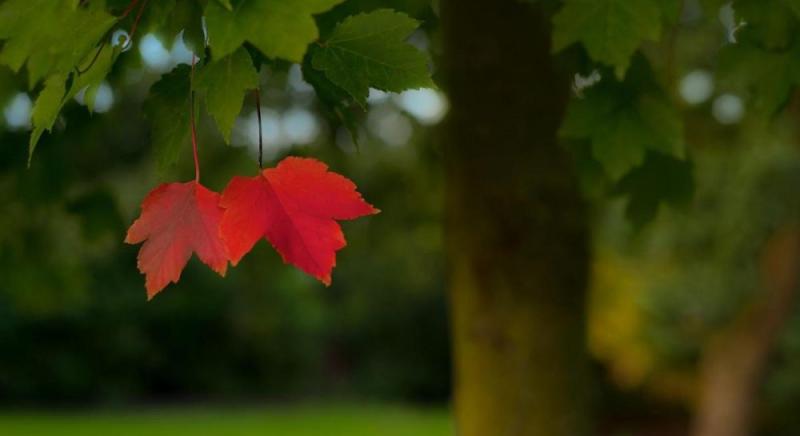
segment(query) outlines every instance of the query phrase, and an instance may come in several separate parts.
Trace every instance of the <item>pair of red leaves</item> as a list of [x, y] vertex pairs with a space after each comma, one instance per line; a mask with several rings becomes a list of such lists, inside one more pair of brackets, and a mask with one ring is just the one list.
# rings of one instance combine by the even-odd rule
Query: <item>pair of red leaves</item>
[[196, 181], [163, 184], [150, 192], [143, 202], [141, 215], [129, 228], [125, 242], [132, 244], [144, 242], [138, 256], [138, 268], [145, 275], [148, 300], [153, 297], [171, 282], [177, 282], [192, 253], [223, 277], [229, 261], [235, 266], [260, 238], [266, 238], [283, 258], [284, 262], [292, 264], [329, 286], [336, 252], [347, 244], [337, 220], [348, 220], [380, 212], [361, 198], [353, 181], [329, 171], [326, 165], [314, 159], [290, 157], [282, 161], [274, 168], [264, 170], [253, 178], [235, 176], [220, 195], [207, 189]]

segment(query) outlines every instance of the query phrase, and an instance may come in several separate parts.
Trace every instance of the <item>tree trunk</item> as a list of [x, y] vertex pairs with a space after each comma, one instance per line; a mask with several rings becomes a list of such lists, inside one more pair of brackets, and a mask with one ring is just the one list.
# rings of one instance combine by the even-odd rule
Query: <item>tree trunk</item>
[[441, 0], [444, 51], [443, 78], [451, 100], [451, 111], [445, 129], [446, 225], [454, 367], [454, 406], [458, 436], [572, 436], [587, 433], [586, 399], [585, 300], [588, 271], [588, 238], [586, 209], [579, 193], [571, 162], [556, 137], [570, 93], [569, 76], [556, 70], [551, 56], [549, 20], [540, 8], [517, 0]]
[[753, 433], [753, 416], [760, 386], [767, 369], [769, 356], [786, 322], [790, 317], [800, 278], [800, 228], [789, 226], [779, 230], [766, 244], [761, 255], [760, 263], [761, 289], [758, 296], [727, 330], [714, 338], [708, 346], [701, 365], [701, 396], [693, 432], [694, 436], [747, 436]]

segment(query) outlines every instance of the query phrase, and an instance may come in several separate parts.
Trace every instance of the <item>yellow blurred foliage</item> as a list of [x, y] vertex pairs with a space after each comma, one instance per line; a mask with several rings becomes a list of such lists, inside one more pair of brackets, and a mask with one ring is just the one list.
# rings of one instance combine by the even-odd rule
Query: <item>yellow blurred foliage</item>
[[694, 397], [696, 374], [659, 365], [658, 356], [642, 334], [648, 319], [639, 301], [654, 277], [653, 268], [640, 261], [626, 258], [609, 250], [597, 250], [593, 267], [589, 303], [588, 339], [590, 353], [607, 367], [612, 380], [623, 389], [643, 389], [660, 398], [688, 403]]

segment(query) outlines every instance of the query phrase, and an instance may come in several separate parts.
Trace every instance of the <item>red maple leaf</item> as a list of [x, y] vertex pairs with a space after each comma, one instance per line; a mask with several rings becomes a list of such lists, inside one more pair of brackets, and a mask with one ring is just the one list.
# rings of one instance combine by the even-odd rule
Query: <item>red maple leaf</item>
[[141, 215], [128, 230], [125, 242], [132, 244], [144, 242], [138, 254], [138, 268], [146, 277], [146, 287], [149, 300], [172, 281], [176, 283], [193, 252], [197, 254], [201, 261], [224, 277], [228, 260], [224, 245], [219, 237], [219, 226], [222, 210], [219, 206], [219, 194], [209, 190], [195, 181], [163, 184], [150, 192], [143, 202]]
[[236, 265], [260, 238], [264, 237], [275, 247], [285, 262], [292, 264], [326, 284], [330, 284], [332, 270], [335, 265], [335, 253], [347, 244], [337, 220], [348, 220], [380, 212], [361, 198], [353, 182], [339, 174], [328, 172], [325, 164], [314, 159], [289, 157], [278, 164], [276, 168], [266, 170], [252, 178], [234, 177], [223, 192], [220, 203], [224, 211], [220, 224], [220, 235], [227, 248], [232, 264]]

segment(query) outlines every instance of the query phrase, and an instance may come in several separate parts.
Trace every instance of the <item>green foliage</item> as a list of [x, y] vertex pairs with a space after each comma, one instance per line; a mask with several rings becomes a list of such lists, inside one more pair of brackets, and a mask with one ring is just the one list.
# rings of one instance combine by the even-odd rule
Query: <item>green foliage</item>
[[233, 8], [232, 3], [231, 5], [231, 0], [218, 0], [219, 3], [224, 7], [229, 10], [232, 10]]
[[51, 130], [64, 104], [82, 90], [86, 90], [86, 101], [91, 111], [93, 107], [94, 99], [92, 91], [98, 86], [107, 75], [120, 52], [119, 49], [104, 45], [96, 55], [91, 52], [81, 66], [86, 65], [85, 69], [77, 69], [68, 75], [66, 79], [63, 75], [53, 75], [48, 78], [42, 91], [37, 98], [32, 117], [33, 131], [30, 138], [29, 147], [29, 164], [39, 139], [45, 130]]
[[339, 121], [349, 132], [354, 143], [358, 146], [358, 127], [356, 118], [354, 114], [353, 108], [355, 101], [353, 97], [345, 91], [329, 80], [323, 72], [316, 69], [311, 65], [311, 56], [314, 52], [312, 48], [302, 64], [302, 71], [304, 80], [310, 84], [314, 89], [323, 109], [328, 113], [328, 116]]
[[[139, 24], [139, 32], [153, 32], [158, 33], [167, 38], [174, 38], [181, 29], [167, 26], [168, 20], [174, 23], [181, 20], [170, 20], [178, 0], [160, 0], [148, 4], [142, 15], [141, 21]], [[127, 6], [129, 2], [125, 1], [120, 7], [123, 8]]]
[[720, 83], [728, 89], [747, 97], [755, 113], [769, 117], [776, 115], [788, 102], [793, 91], [800, 82], [800, 44], [795, 35], [800, 26], [800, 3], [796, 0], [776, 0], [769, 2], [769, 7], [765, 7], [764, 2], [753, 0], [740, 0], [733, 3], [738, 20], [746, 23], [736, 34], [737, 43], [726, 46], [720, 51], [718, 68]]
[[673, 26], [677, 24], [683, 11], [685, 0], [661, 0], [657, 2], [661, 10], [662, 19], [667, 26]]
[[[184, 42], [202, 60], [208, 47], [214, 59], [198, 73], [197, 89], [226, 141], [230, 140], [232, 127], [242, 105], [245, 91], [258, 87], [258, 70], [262, 63], [303, 62], [306, 76], [318, 92], [324, 108], [353, 132], [357, 130], [350, 106], [356, 100], [363, 106], [370, 86], [396, 92], [423, 86], [432, 86], [425, 56], [403, 41], [418, 26], [418, 22], [400, 13], [384, 10], [346, 20], [332, 32], [325, 44], [320, 44], [315, 15], [328, 11], [344, 0], [199, 0], [144, 2], [117, 0], [86, 2], [75, 0], [10, 0], [0, 5], [0, 61], [17, 74], [24, 66], [32, 89], [44, 78], [45, 83], [36, 99], [29, 150], [31, 156], [42, 134], [52, 128], [65, 104], [82, 90], [86, 104], [92, 110], [97, 89], [121, 55], [120, 47], [112, 47], [107, 39], [115, 23], [132, 33], [155, 32], [170, 39], [182, 32]], [[181, 72], [174, 72], [153, 87], [144, 109], [153, 122], [153, 139], [161, 169], [175, 162], [181, 145], [188, 137], [188, 88]], [[335, 17], [343, 11], [355, 12], [349, 6], [330, 16]], [[319, 72], [310, 70], [312, 61], [318, 63]], [[112, 16], [106, 9], [122, 14], [119, 18]], [[208, 36], [204, 35], [203, 18], [207, 23]]]
[[105, 45], [100, 48], [99, 52], [90, 54], [71, 75], [71, 85], [65, 97], [65, 100], [73, 97], [82, 90], [91, 87], [95, 87], [101, 83], [110, 72], [117, 58], [120, 54], [120, 48]]
[[78, 64], [90, 52], [97, 42], [111, 27], [117, 19], [96, 6], [80, 7], [77, 0], [9, 0], [0, 6], [0, 39], [6, 40], [0, 55], [0, 63], [7, 65], [17, 72], [23, 65], [27, 65], [30, 87], [35, 86], [42, 78], [54, 74], [66, 74]]
[[[0, 39], [6, 39], [0, 57], [0, 63], [7, 65], [16, 72], [26, 65], [30, 86], [34, 87], [42, 78], [47, 78], [43, 89], [36, 101], [32, 118], [34, 129], [31, 135], [29, 149], [30, 157], [43, 131], [51, 129], [65, 101], [80, 90], [75, 88], [79, 83], [88, 86], [98, 73], [77, 79], [67, 95], [66, 83], [68, 75], [91, 54], [93, 47], [115, 22], [115, 18], [97, 7], [81, 8], [74, 0], [10, 0], [0, 6]], [[99, 59], [106, 73], [111, 64]], [[111, 53], [110, 49], [104, 50], [105, 54]]]
[[[247, 52], [243, 47], [232, 54], [224, 58], [216, 60], [198, 72], [195, 88], [205, 99], [207, 109], [214, 119], [226, 142], [230, 142], [230, 135], [237, 116], [241, 110], [245, 94], [249, 90], [256, 89], [259, 84], [259, 76]], [[220, 86], [224, 83], [228, 86]]]
[[347, 92], [361, 105], [365, 105], [370, 87], [386, 91], [397, 92], [407, 89], [433, 86], [428, 69], [425, 56], [415, 48], [404, 41], [420, 24], [404, 14], [385, 9], [351, 17], [337, 26], [329, 37], [312, 54], [312, 67], [323, 72], [331, 82]]
[[318, 37], [318, 31], [311, 14], [323, 13], [343, 0], [241, 0], [232, 4], [232, 10], [227, 10], [220, 2], [214, 1], [208, 2], [205, 12], [210, 44], [214, 56], [223, 57], [233, 52], [246, 41], [252, 44], [268, 57], [284, 59], [295, 62], [301, 61], [308, 45]]
[[783, 0], [783, 3], [794, 13], [796, 17], [800, 18], [800, 1], [796, 0]]
[[195, 52], [198, 56], [202, 56], [205, 45], [205, 38], [202, 26], [203, 9], [200, 4], [196, 1], [176, 0], [167, 17], [164, 27], [164, 32], [171, 37], [173, 37], [183, 30], [183, 38], [188, 48]]
[[677, 111], [656, 84], [649, 82], [649, 70], [638, 65], [623, 84], [606, 78], [598, 85], [586, 91], [582, 98], [573, 99], [568, 109], [567, 115], [561, 129], [561, 135], [567, 139], [586, 140], [590, 143], [593, 158], [599, 162], [612, 180], [618, 180], [644, 162], [648, 150], [677, 157], [683, 156], [684, 150], [682, 121]]
[[778, 50], [787, 48], [794, 38], [797, 26], [798, 12], [800, 12], [800, 4], [795, 0], [735, 0], [732, 5], [738, 19], [746, 23], [737, 35], [737, 39], [741, 41], [755, 43], [768, 50]]
[[772, 52], [762, 50], [746, 42], [727, 47], [721, 51], [718, 70], [720, 75], [720, 82], [731, 89], [736, 90], [748, 97], [756, 113], [772, 116], [782, 108], [788, 101], [794, 88], [800, 83], [800, 45], [789, 51]]
[[[379, 8], [387, 3], [403, 11], [404, 2], [321, 0], [199, 0], [150, 2], [141, 11], [136, 6], [122, 19], [112, 16], [130, 7], [129, 1], [81, 2], [74, 0], [10, 0], [0, 5], [0, 61], [16, 73], [25, 68], [30, 86], [41, 89], [34, 106], [30, 154], [45, 131], [51, 130], [65, 104], [82, 90], [91, 111], [98, 87], [123, 54], [105, 41], [115, 24], [129, 31], [136, 22], [141, 32], [157, 32], [172, 38], [181, 30], [186, 43], [202, 58], [209, 48], [212, 58], [197, 73], [196, 89], [227, 143], [230, 139], [232, 128], [248, 90], [257, 88], [260, 65], [286, 65], [285, 61], [301, 63], [304, 78], [313, 86], [322, 108], [357, 139], [358, 111], [365, 106], [370, 88], [393, 92], [433, 85], [426, 55], [405, 41], [420, 23], [403, 13]], [[596, 65], [606, 77], [571, 102], [562, 129], [562, 136], [583, 146], [577, 155], [582, 179], [607, 182], [636, 199], [647, 194], [630, 183], [655, 161], [674, 163], [675, 186], [691, 186], [691, 179], [677, 180], [687, 174], [682, 116], [666, 90], [674, 86], [671, 65], [652, 61], [652, 70], [644, 60], [666, 29], [679, 25], [684, 2], [677, 0], [563, 0], [562, 6], [553, 16], [553, 50], [558, 51], [579, 42], [586, 50], [574, 53], [586, 58], [584, 66]], [[768, 7], [758, 0], [737, 0], [733, 2], [737, 22], [748, 23], [736, 32], [738, 43], [725, 46], [719, 54], [717, 74], [721, 87], [745, 96], [754, 113], [774, 116], [787, 104], [800, 80], [800, 44], [794, 36], [800, 25], [799, 0], [771, 0]], [[153, 123], [153, 145], [161, 169], [173, 164], [189, 141], [189, 104], [188, 73], [183, 66], [154, 85], [143, 110]], [[676, 195], [653, 185], [648, 201], [634, 200], [630, 216], [638, 222], [654, 214], [660, 197], [673, 200]], [[718, 0], [700, 2], [708, 19], [716, 24], [716, 10], [724, 3]], [[204, 16], [208, 27], [208, 47], [201, 27]], [[412, 10], [420, 11], [419, 2], [410, 2]]]
[[631, 57], [645, 40], [656, 41], [661, 36], [662, 20], [675, 16], [674, 0], [663, 3], [658, 0], [565, 0], [563, 9], [553, 18], [554, 32], [554, 50], [559, 51], [576, 42], [582, 43], [593, 60], [613, 67], [618, 78], [624, 77], [629, 66]]
[[[350, 132], [353, 142], [358, 145], [358, 122], [356, 113], [358, 108], [364, 108], [370, 87], [390, 91], [396, 91], [433, 85], [427, 67], [427, 60], [423, 54], [404, 41], [417, 26], [417, 22], [404, 14], [387, 10], [379, 10], [368, 14], [361, 14], [333, 27], [327, 40], [323, 44], [311, 46], [302, 64], [303, 77], [315, 90], [323, 110]], [[342, 41], [350, 33], [364, 37], [356, 40]]]
[[661, 203], [680, 207], [685, 206], [690, 202], [694, 189], [693, 164], [685, 160], [681, 160], [659, 153], [649, 152], [643, 164], [632, 171], [620, 181], [617, 188], [619, 193], [627, 196], [626, 216], [633, 225], [640, 228], [655, 218]]
[[65, 76], [59, 75], [53, 75], [45, 83], [44, 88], [37, 98], [32, 111], [32, 121], [34, 128], [30, 138], [29, 153], [29, 163], [36, 145], [42, 133], [46, 130], [51, 130], [55, 122], [63, 102], [63, 98], [65, 93]]
[[0, 105], [4, 105], [9, 102], [10, 97], [14, 95], [19, 85], [19, 82], [12, 71], [6, 67], [0, 66]]
[[188, 146], [190, 138], [191, 98], [190, 83], [190, 67], [184, 65], [163, 76], [160, 80], [151, 87], [148, 99], [144, 105], [144, 112], [152, 125], [151, 139], [160, 171], [164, 171], [178, 160], [182, 148]]
[[[705, 339], [734, 321], [764, 289], [760, 286], [759, 267], [765, 244], [777, 229], [798, 221], [800, 217], [800, 197], [793, 194], [800, 181], [800, 156], [789, 147], [760, 144], [745, 149], [706, 151], [696, 155], [697, 175], [697, 190], [690, 214], [670, 214], [656, 221], [642, 241], [642, 248], [634, 253], [646, 263], [656, 264], [662, 273], [649, 279], [648, 289], [644, 289], [642, 302], [650, 316], [647, 327], [652, 339], [657, 337], [663, 349], [658, 350], [665, 359], [683, 358], [680, 351], [701, 346]], [[665, 187], [672, 179], [658, 180], [654, 174], [651, 181]]]

